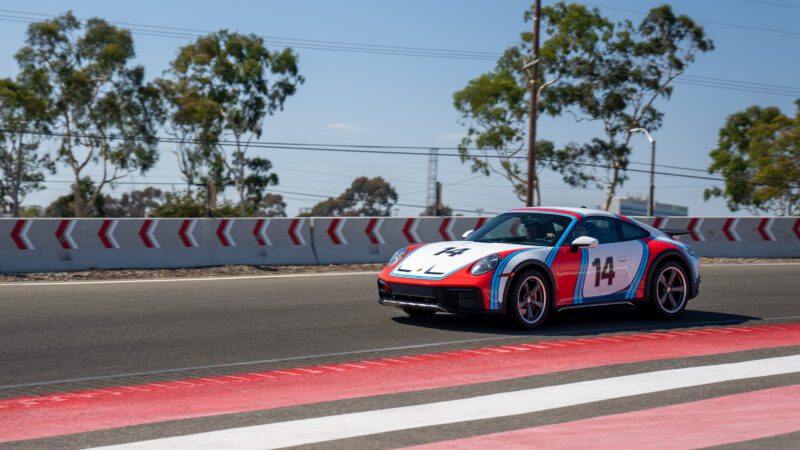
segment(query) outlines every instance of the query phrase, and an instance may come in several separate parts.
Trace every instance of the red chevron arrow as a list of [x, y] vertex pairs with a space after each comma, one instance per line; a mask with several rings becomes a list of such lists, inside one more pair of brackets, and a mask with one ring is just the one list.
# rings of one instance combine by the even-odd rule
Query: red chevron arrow
[[695, 241], [705, 241], [705, 240], [702, 234], [699, 230], [700, 225], [702, 224], [703, 220], [702, 218], [692, 218], [689, 222], [688, 227], [687, 227], [691, 238]]
[[156, 228], [158, 223], [158, 219], [145, 219], [143, 222], [138, 234], [140, 238], [144, 244], [147, 248], [159, 248], [160, 246], [154, 234]]
[[178, 233], [185, 247], [198, 247], [198, 244], [196, 240], [193, 235], [193, 232], [196, 225], [196, 220], [192, 219], [184, 219]]
[[365, 232], [370, 242], [375, 245], [382, 244], [386, 244], [379, 230], [383, 222], [383, 218], [373, 218], [370, 219], [366, 228], [365, 227]]
[[102, 243], [105, 248], [120, 248], [119, 245], [114, 236], [114, 232], [118, 223], [118, 220], [107, 219], [103, 221], [103, 222], [98, 232], [98, 236]]
[[63, 249], [77, 249], [78, 247], [71, 235], [76, 223], [75, 220], [65, 219], [60, 221], [59, 225], [56, 231], [55, 236], [57, 240]]
[[267, 234], [267, 230], [270, 222], [266, 219], [260, 218], [256, 222], [254, 227], [252, 233], [257, 242], [259, 246], [272, 245], [272, 243]]
[[23, 250], [33, 250], [34, 247], [29, 239], [27, 235], [30, 228], [33, 222], [29, 220], [17, 220], [11, 234], [12, 239], [15, 243], [18, 249]]
[[236, 246], [235, 242], [230, 234], [230, 230], [235, 220], [233, 219], [221, 219], [216, 232], [218, 238], [223, 246]]
[[761, 218], [758, 228], [758, 231], [761, 236], [763, 240], [770, 241], [774, 241], [776, 240], [774, 236], [771, 231], [771, 227], [774, 219], [772, 218]]
[[307, 245], [301, 233], [299, 233], [303, 225], [304, 219], [293, 219], [291, 223], [289, 228], [288, 233], [294, 245]]
[[486, 222], [487, 218], [483, 217], [479, 217], [477, 220], [475, 225], [474, 226], [473, 230], [477, 230], [478, 229]]
[[448, 217], [443, 218], [439, 228], [439, 233], [444, 239], [448, 241], [453, 239], [450, 228], [452, 219]]
[[344, 220], [337, 218], [331, 220], [331, 222], [327, 230], [327, 233], [334, 245], [338, 245], [347, 244], [347, 241], [341, 233], [340, 227], [345, 223]]
[[740, 241], [737, 231], [736, 233], [736, 227], [738, 223], [738, 218], [727, 218], [723, 226], [722, 230], [725, 235], [729, 241]]
[[794, 224], [793, 230], [798, 239], [800, 239], [800, 219], [796, 219], [795, 226]]
[[406, 239], [410, 243], [416, 243], [420, 242], [420, 239], [416, 232], [417, 224], [417, 219], [413, 218], [407, 218], [402, 231]]

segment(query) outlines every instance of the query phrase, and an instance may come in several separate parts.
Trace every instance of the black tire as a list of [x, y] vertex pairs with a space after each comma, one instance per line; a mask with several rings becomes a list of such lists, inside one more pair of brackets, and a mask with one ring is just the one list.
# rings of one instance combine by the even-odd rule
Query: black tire
[[402, 310], [408, 315], [413, 318], [424, 319], [432, 317], [436, 312], [435, 310], [407, 307], [403, 307]]
[[666, 261], [658, 266], [653, 274], [650, 285], [648, 295], [648, 305], [652, 314], [659, 318], [666, 319], [674, 319], [680, 316], [684, 311], [688, 303], [689, 285], [689, 279], [684, 268], [679, 264], [673, 261]]
[[551, 290], [548, 284], [546, 276], [538, 270], [530, 269], [519, 274], [515, 277], [507, 296], [506, 313], [509, 320], [517, 327], [528, 330], [538, 329], [545, 322], [550, 312], [552, 303], [551, 296]]

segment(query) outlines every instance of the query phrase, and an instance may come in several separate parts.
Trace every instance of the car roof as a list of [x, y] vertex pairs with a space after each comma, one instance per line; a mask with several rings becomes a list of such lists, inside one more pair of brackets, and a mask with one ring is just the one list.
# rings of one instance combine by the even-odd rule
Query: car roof
[[531, 212], [550, 213], [559, 213], [581, 218], [589, 216], [614, 217], [624, 218], [624, 217], [607, 211], [585, 208], [563, 207], [525, 207], [523, 208], [518, 208], [510, 210], [510, 212], [523, 212], [527, 211]]

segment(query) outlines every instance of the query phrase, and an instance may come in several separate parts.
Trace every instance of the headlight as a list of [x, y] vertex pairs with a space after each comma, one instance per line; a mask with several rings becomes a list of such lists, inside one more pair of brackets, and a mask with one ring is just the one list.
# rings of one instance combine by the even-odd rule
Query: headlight
[[388, 263], [388, 266], [392, 266], [396, 264], [407, 254], [408, 250], [408, 248], [401, 248], [395, 252], [391, 258]]
[[482, 258], [475, 262], [470, 271], [472, 275], [482, 275], [487, 273], [495, 269], [502, 258], [499, 254], [492, 254]]

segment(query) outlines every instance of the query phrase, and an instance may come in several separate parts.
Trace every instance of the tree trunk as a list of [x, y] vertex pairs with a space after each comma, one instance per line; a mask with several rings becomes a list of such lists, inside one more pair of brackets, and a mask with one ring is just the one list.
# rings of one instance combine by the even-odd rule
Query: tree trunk
[[73, 169], [75, 177], [75, 185], [74, 189], [73, 198], [74, 214], [77, 219], [84, 216], [83, 206], [81, 200], [80, 172], [81, 171]]
[[608, 211], [610, 207], [612, 201], [615, 196], [616, 191], [616, 187], [618, 183], [619, 179], [619, 174], [620, 170], [617, 163], [615, 163], [614, 166], [612, 179], [608, 186], [607, 195], [603, 205], [603, 210]]

